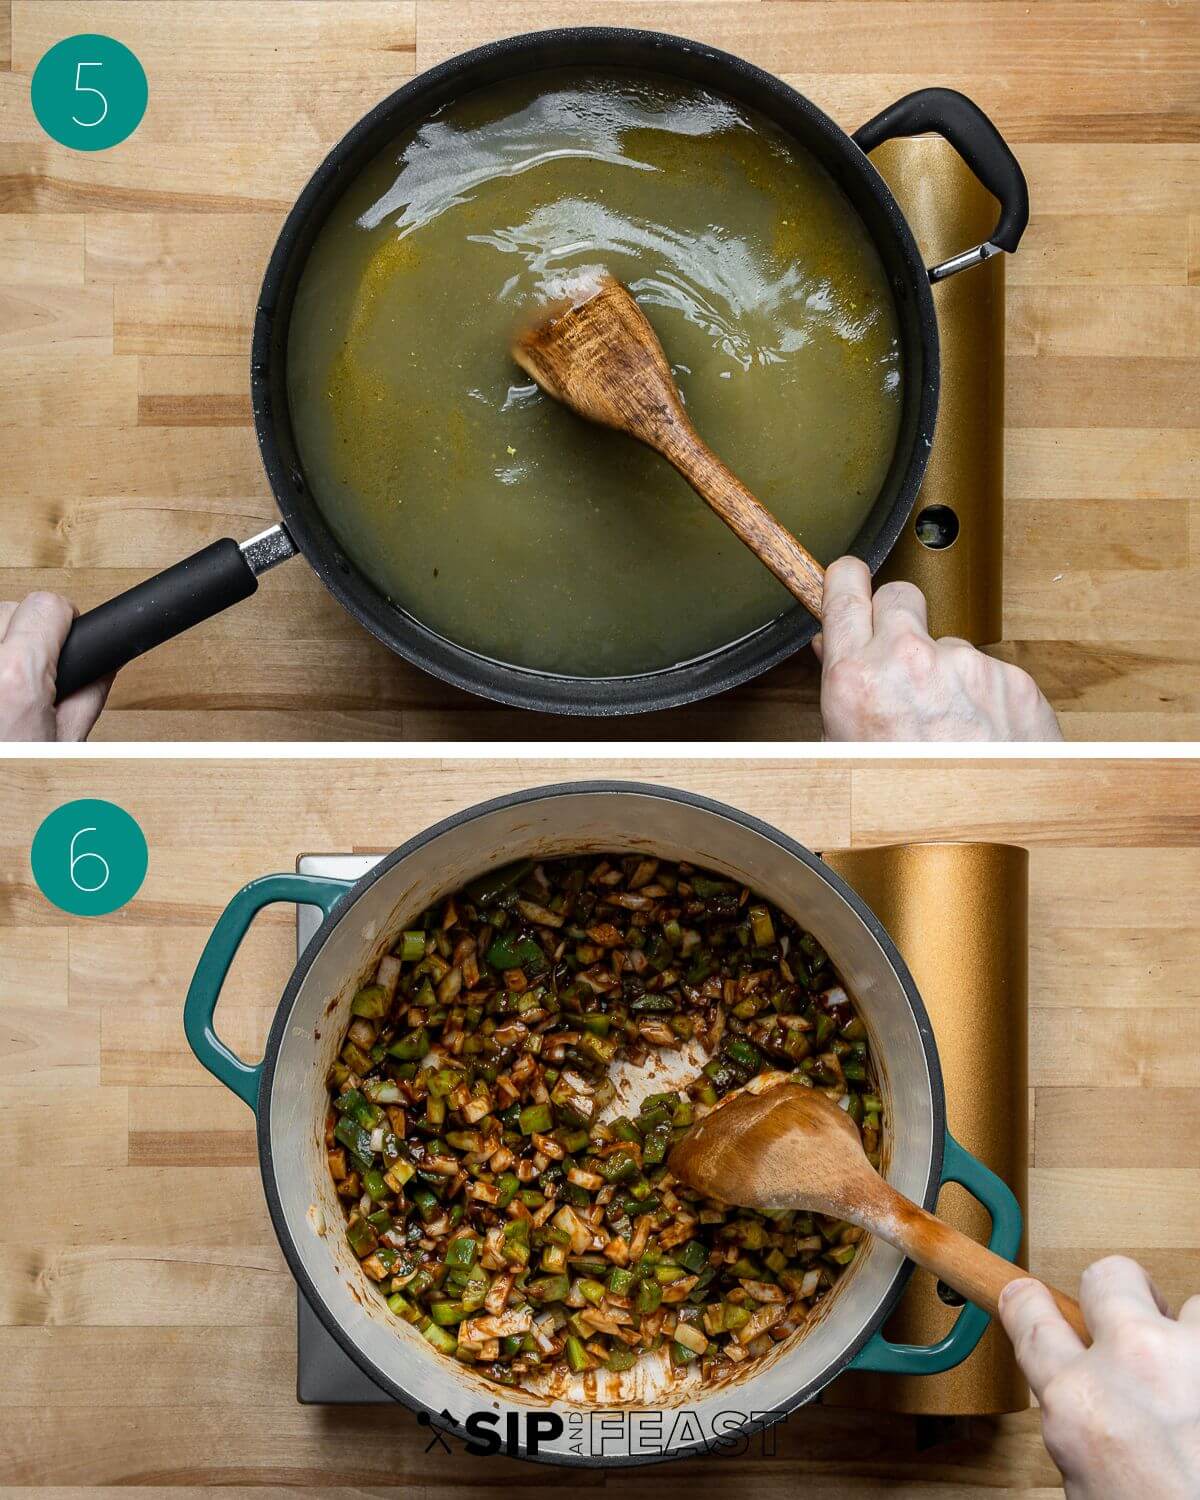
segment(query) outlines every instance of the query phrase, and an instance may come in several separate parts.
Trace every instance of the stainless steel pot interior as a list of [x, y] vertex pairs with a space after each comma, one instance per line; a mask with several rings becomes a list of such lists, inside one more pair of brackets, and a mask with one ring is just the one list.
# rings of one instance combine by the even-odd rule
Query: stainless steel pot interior
[[625, 1376], [602, 1376], [596, 1398], [646, 1413], [627, 1417], [621, 1441], [598, 1431], [580, 1382], [542, 1398], [502, 1391], [437, 1353], [409, 1326], [392, 1317], [340, 1233], [343, 1218], [324, 1160], [325, 1075], [344, 1033], [352, 990], [398, 927], [472, 877], [526, 855], [551, 856], [589, 851], [644, 852], [696, 862], [741, 880], [794, 915], [823, 942], [855, 997], [882, 1065], [890, 1134], [886, 1176], [900, 1191], [930, 1207], [936, 1194], [942, 1148], [941, 1086], [927, 1021], [907, 971], [881, 929], [837, 877], [817, 859], [768, 827], [715, 803], [659, 788], [581, 783], [517, 796], [467, 811], [404, 847], [374, 870], [313, 939], [284, 997], [271, 1039], [259, 1112], [264, 1178], [277, 1230], [302, 1287], [333, 1334], [374, 1379], [408, 1404], [463, 1421], [473, 1411], [550, 1406], [570, 1418], [562, 1437], [544, 1446], [538, 1456], [552, 1462], [633, 1462], [678, 1455], [713, 1440], [737, 1415], [742, 1422], [791, 1410], [817, 1393], [843, 1367], [887, 1314], [905, 1279], [902, 1257], [887, 1246], [871, 1241], [814, 1327], [784, 1344], [750, 1373], [720, 1389], [700, 1389], [696, 1373], [671, 1381], [643, 1366]]

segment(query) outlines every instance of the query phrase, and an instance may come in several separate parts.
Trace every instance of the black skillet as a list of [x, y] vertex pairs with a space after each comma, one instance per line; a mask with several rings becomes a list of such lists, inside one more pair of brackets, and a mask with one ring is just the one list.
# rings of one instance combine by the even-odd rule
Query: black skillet
[[[223, 539], [77, 619], [64, 649], [57, 674], [60, 698], [254, 593], [260, 573], [300, 551], [338, 602], [392, 651], [442, 680], [506, 705], [572, 715], [613, 715], [661, 709], [709, 697], [759, 675], [809, 642], [819, 627], [799, 605], [748, 636], [693, 661], [636, 676], [594, 678], [549, 674], [490, 660], [439, 635], [383, 596], [338, 545], [306, 483], [291, 424], [286, 385], [287, 326], [294, 293], [313, 241], [348, 182], [388, 141], [465, 92], [508, 77], [572, 65], [640, 69], [701, 84], [762, 112], [819, 158], [859, 212], [888, 273], [899, 313], [904, 370], [904, 407], [896, 450], [884, 486], [851, 548], [875, 573], [902, 532], [919, 490], [932, 443], [939, 392], [938, 334], [931, 283], [1017, 247], [1028, 218], [1027, 188], [1019, 164], [989, 119], [963, 95], [937, 87], [910, 94], [849, 135], [788, 84], [743, 60], [690, 40], [651, 32], [611, 28], [568, 28], [494, 42], [434, 67], [405, 85], [353, 127], [315, 172], [284, 224], [262, 284], [252, 341], [251, 396], [260, 451], [282, 521], [246, 543]], [[952, 144], [1001, 206], [991, 240], [927, 269], [903, 214], [866, 154], [886, 139], [936, 131]]]

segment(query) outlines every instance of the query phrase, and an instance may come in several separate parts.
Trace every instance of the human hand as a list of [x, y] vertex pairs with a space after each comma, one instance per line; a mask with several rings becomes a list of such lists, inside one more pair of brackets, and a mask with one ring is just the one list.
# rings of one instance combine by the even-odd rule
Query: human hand
[[1175, 1321], [1144, 1270], [1131, 1260], [1114, 1255], [1087, 1267], [1080, 1282], [1080, 1304], [1094, 1344], [1087, 1349], [1062, 1317], [1044, 1285], [1024, 1277], [1007, 1285], [999, 1299], [999, 1316], [1042, 1411], [1043, 1435], [1048, 1451], [1063, 1475], [1067, 1500], [1128, 1500], [1139, 1495], [1159, 1500], [1196, 1500], [1200, 1495], [1200, 1295], [1189, 1298]]
[[62, 742], [86, 740], [104, 705], [112, 678], [83, 688], [55, 706], [56, 674], [59, 654], [76, 615], [70, 601], [49, 592], [35, 592], [20, 603], [0, 602], [0, 740]]
[[1015, 666], [991, 659], [964, 640], [949, 637], [935, 640], [928, 633], [925, 597], [914, 585], [902, 582], [883, 584], [872, 597], [870, 571], [860, 559], [843, 556], [826, 571], [822, 632], [812, 643], [822, 665], [821, 710], [826, 741], [1007, 741], [1062, 740], [1062, 734], [1052, 708], [1027, 673]]

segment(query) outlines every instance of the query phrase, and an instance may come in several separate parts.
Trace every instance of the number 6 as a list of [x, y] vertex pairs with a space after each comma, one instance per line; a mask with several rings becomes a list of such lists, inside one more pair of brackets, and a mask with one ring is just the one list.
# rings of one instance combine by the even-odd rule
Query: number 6
[[[85, 851], [77, 855], [75, 851], [77, 840], [84, 834], [98, 831], [95, 827], [79, 829], [72, 838], [69, 847], [69, 870], [71, 882], [80, 892], [90, 894], [100, 891], [107, 884], [110, 877], [110, 868], [108, 863], [100, 853]], [[76, 878], [76, 868], [86, 859], [96, 859], [103, 868], [103, 875], [97, 884], [89, 886], [83, 884]]]
[[83, 67], [102, 67], [101, 62], [78, 62], [75, 89], [76, 93], [89, 93], [100, 97], [103, 107], [99, 117], [91, 121], [84, 121], [73, 115], [72, 122], [84, 128], [94, 128], [103, 122], [107, 115], [109, 107], [107, 98], [101, 90], [81, 83], [81, 75]]

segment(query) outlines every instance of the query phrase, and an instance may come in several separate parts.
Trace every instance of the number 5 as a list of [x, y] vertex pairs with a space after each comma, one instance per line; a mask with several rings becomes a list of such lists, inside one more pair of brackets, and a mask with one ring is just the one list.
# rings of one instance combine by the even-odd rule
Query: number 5
[[[98, 831], [95, 827], [80, 828], [71, 839], [69, 849], [69, 870], [71, 882], [79, 891], [88, 894], [93, 894], [101, 890], [107, 884], [110, 877], [110, 866], [101, 854], [91, 851], [86, 851], [76, 854], [76, 841], [85, 834]], [[98, 883], [91, 886], [85, 885], [77, 878], [76, 870], [84, 861], [89, 859], [98, 861], [103, 868], [103, 873]]]
[[77, 69], [75, 91], [79, 93], [87, 93], [96, 95], [102, 102], [102, 110], [99, 116], [91, 121], [84, 121], [73, 115], [72, 122], [84, 128], [93, 128], [103, 122], [107, 115], [109, 106], [107, 98], [100, 89], [82, 84], [81, 75], [84, 67], [102, 67], [101, 62], [78, 62]]

